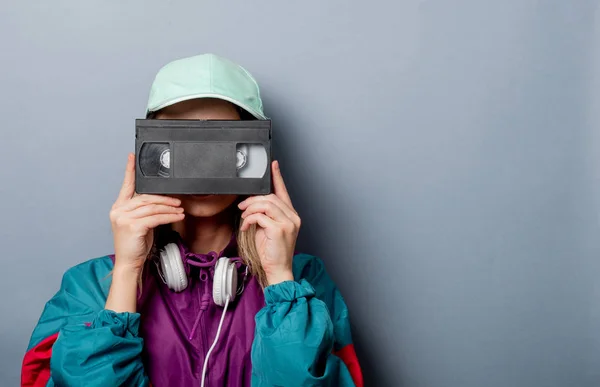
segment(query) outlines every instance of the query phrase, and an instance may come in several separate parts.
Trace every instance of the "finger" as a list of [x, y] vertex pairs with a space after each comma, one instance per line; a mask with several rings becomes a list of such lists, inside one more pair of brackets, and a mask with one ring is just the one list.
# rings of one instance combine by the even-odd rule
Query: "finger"
[[121, 210], [126, 212], [128, 211], [132, 211], [142, 206], [153, 204], [160, 204], [175, 207], [181, 206], [181, 200], [176, 198], [168, 197], [170, 196], [155, 195], [143, 194], [135, 197], [122, 206]]
[[269, 201], [257, 201], [246, 208], [246, 210], [242, 214], [242, 218], [246, 219], [245, 218], [253, 214], [258, 213], [263, 213], [272, 219], [279, 222], [288, 221], [291, 219], [278, 206], [273, 203]]
[[276, 226], [276, 222], [267, 216], [261, 213], [256, 213], [251, 215], [244, 219], [243, 223], [240, 229], [241, 231], [245, 231], [253, 224], [257, 224], [261, 227], [265, 229], [272, 228]]
[[117, 203], [122, 203], [129, 199], [133, 197], [135, 190], [135, 159], [133, 154], [129, 152], [123, 183], [117, 199]]
[[265, 195], [253, 196], [241, 202], [238, 206], [241, 210], [245, 210], [247, 208], [251, 205], [258, 202], [271, 202], [279, 207], [289, 218], [293, 218], [297, 214], [295, 210], [285, 203], [280, 198], [273, 194], [271, 195]]
[[292, 203], [285, 184], [281, 173], [278, 161], [274, 161], [272, 164], [272, 177], [275, 195], [281, 199], [285, 203], [289, 206], [293, 208]]
[[173, 223], [178, 222], [184, 219], [185, 214], [182, 213], [178, 214], [159, 214], [150, 216], [143, 218], [138, 219], [137, 221], [139, 225], [147, 229], [153, 229], [159, 226]]
[[148, 205], [142, 206], [128, 213], [128, 216], [133, 219], [142, 218], [154, 215], [161, 214], [180, 214], [184, 212], [183, 208], [179, 207], [175, 207], [166, 205], [156, 204], [150, 204]]

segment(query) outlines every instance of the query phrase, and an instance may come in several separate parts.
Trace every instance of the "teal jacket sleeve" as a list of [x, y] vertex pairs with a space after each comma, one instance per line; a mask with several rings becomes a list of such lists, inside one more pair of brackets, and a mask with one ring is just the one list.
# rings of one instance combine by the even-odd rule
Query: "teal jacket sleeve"
[[139, 314], [117, 313], [103, 309], [110, 284], [110, 272], [113, 262], [107, 257], [89, 261], [68, 270], [63, 277], [60, 289], [46, 304], [32, 335], [22, 366], [21, 386], [148, 386], [149, 382], [145, 374], [141, 358], [143, 339], [138, 336], [140, 318]]
[[363, 387], [362, 375], [352, 341], [347, 307], [342, 296], [327, 274], [322, 262], [318, 258], [307, 255], [297, 255], [294, 259], [294, 271], [295, 281], [288, 281], [267, 287], [264, 292], [266, 305], [256, 316], [256, 332], [252, 350], [252, 386], [324, 386]]

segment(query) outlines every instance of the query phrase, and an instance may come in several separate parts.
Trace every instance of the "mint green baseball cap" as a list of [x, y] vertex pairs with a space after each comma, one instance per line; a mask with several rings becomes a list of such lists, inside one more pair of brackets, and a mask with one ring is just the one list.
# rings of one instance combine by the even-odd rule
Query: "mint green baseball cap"
[[259, 87], [253, 76], [241, 66], [227, 59], [211, 53], [207, 53], [175, 60], [167, 64], [158, 71], [151, 88], [146, 112], [147, 116], [163, 108], [183, 101], [200, 98], [216, 98], [230, 102], [245, 110], [253, 116], [262, 120], [267, 119], [264, 113]]

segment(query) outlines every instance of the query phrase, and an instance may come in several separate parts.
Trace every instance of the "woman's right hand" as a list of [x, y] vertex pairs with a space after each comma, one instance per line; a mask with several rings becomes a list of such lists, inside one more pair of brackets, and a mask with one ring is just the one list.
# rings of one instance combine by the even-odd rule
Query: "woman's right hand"
[[128, 271], [140, 272], [153, 244], [154, 232], [155, 227], [180, 221], [184, 219], [184, 215], [180, 200], [172, 197], [155, 195], [135, 195], [135, 159], [133, 154], [129, 154], [124, 180], [120, 193], [110, 212], [110, 217], [114, 239], [115, 257], [115, 269], [124, 269]]

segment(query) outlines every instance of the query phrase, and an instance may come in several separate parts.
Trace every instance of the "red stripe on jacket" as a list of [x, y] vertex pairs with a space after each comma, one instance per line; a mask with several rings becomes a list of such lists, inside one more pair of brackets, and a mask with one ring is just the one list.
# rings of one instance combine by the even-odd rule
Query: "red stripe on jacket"
[[50, 378], [50, 360], [52, 351], [52, 347], [58, 336], [58, 333], [43, 340], [25, 354], [22, 365], [21, 378], [21, 386], [42, 387], [46, 386]]
[[356, 387], [364, 387], [363, 377], [362, 373], [355, 350], [353, 344], [349, 344], [342, 348], [341, 350], [334, 352], [334, 355], [338, 356], [346, 365], [351, 375], [353, 380]]

